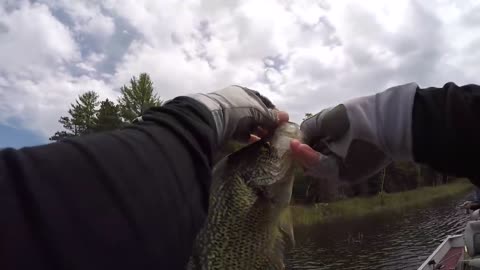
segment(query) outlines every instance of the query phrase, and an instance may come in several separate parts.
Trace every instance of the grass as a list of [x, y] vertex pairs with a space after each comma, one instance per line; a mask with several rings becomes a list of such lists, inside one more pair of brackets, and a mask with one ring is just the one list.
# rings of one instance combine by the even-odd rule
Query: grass
[[474, 186], [467, 180], [462, 179], [451, 183], [434, 187], [422, 187], [414, 190], [389, 194], [387, 193], [381, 193], [377, 196], [364, 198], [352, 198], [330, 203], [322, 203], [310, 206], [296, 205], [291, 206], [291, 213], [294, 225], [309, 225], [327, 222], [340, 218], [356, 218], [371, 215], [384, 213], [386, 211], [400, 211], [415, 207], [424, 206], [437, 200], [467, 193]]

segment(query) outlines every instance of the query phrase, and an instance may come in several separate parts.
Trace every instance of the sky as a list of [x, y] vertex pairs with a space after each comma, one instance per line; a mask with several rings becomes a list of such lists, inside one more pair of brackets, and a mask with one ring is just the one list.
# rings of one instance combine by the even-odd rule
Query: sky
[[196, 92], [209, 92], [234, 84], [254, 88], [272, 100], [279, 109], [288, 111], [293, 121], [300, 122], [305, 113], [313, 113], [355, 97], [376, 93], [394, 85], [415, 82], [422, 87], [441, 86], [450, 81], [458, 84], [479, 83], [478, 68], [480, 61], [480, 2], [463, 0], [395, 1], [371, 0], [367, 1], [263, 0], [181, 0], [106, 0], [102, 1], [84, 0], [0, 0], [0, 147], [19, 147], [48, 143], [48, 137], [62, 128], [58, 121], [78, 95], [89, 90], [96, 90], [102, 98], [117, 99], [121, 85], [128, 84], [131, 77], [146, 71], [152, 78], [156, 92], [163, 99]]

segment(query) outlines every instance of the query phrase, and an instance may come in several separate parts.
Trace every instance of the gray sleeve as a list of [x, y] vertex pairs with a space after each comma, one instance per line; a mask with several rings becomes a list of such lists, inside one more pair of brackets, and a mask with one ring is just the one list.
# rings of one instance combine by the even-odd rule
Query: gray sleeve
[[[414, 83], [410, 83], [389, 88], [372, 96], [363, 97], [351, 100], [345, 103], [351, 126], [351, 135], [357, 138], [361, 138], [367, 141], [376, 142], [381, 149], [393, 160], [412, 160], [412, 138], [411, 134], [412, 112], [415, 93], [418, 85]], [[339, 145], [349, 145], [343, 143]]]

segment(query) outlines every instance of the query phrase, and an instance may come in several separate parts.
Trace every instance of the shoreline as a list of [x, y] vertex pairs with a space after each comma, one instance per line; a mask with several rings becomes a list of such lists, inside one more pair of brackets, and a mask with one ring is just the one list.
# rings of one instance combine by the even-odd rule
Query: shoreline
[[425, 206], [438, 200], [444, 199], [467, 193], [473, 190], [473, 185], [466, 179], [460, 179], [450, 183], [433, 187], [422, 187], [412, 190], [401, 192], [387, 194], [385, 193], [370, 197], [359, 197], [326, 203], [322, 203], [311, 205], [291, 205], [290, 212], [294, 225], [311, 225], [330, 222], [339, 219], [351, 219], [374, 215], [383, 213], [387, 211], [402, 211], [417, 207]]

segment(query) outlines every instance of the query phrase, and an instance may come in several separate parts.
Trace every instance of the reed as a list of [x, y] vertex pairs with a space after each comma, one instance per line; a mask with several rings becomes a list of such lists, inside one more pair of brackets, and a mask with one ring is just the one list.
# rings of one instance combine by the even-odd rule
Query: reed
[[473, 185], [466, 179], [460, 179], [448, 184], [432, 187], [423, 187], [413, 190], [402, 192], [390, 193], [381, 192], [379, 195], [371, 197], [360, 197], [347, 199], [329, 203], [321, 203], [313, 205], [291, 205], [291, 212], [292, 218], [295, 225], [309, 225], [331, 221], [338, 218], [357, 218], [369, 215], [379, 214], [388, 211], [401, 211], [417, 207], [421, 207], [440, 199], [444, 199], [462, 194], [465, 194], [473, 189]]

